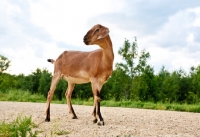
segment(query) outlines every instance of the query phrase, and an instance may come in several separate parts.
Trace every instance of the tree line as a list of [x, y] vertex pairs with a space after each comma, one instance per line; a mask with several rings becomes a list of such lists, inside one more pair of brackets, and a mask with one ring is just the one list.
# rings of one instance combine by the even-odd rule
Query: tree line
[[[148, 64], [148, 60], [150, 57], [150, 53], [143, 50], [139, 53], [138, 50], [137, 39], [135, 38], [134, 42], [130, 44], [129, 40], [125, 39], [123, 46], [119, 48], [118, 53], [122, 59], [122, 62], [115, 64], [115, 68], [113, 71], [113, 73], [108, 80], [104, 85], [101, 91], [101, 99], [106, 100], [111, 100], [120, 101], [124, 100], [135, 101], [149, 101], [154, 102], [183, 103], [194, 104], [200, 102], [200, 66], [195, 67], [191, 67], [189, 73], [187, 73], [181, 69], [170, 72], [163, 66], [159, 72], [156, 75], [153, 67]], [[10, 61], [4, 56], [0, 55], [0, 92], [6, 92], [13, 89], [18, 89], [31, 92], [33, 94], [37, 93], [42, 95], [47, 96], [50, 86], [52, 75], [47, 69], [41, 69], [37, 68], [34, 72], [26, 76], [24, 74], [14, 75], [4, 72], [9, 67]], [[90, 83], [86, 84], [76, 85], [72, 94], [72, 98], [77, 98], [81, 99], [86, 100], [93, 97]], [[67, 84], [65, 80], [61, 79], [57, 85], [54, 95], [55, 98], [62, 100], [65, 95]]]

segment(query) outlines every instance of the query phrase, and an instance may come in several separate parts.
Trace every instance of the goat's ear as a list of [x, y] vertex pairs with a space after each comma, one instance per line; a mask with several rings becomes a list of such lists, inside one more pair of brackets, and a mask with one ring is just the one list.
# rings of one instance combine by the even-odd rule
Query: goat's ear
[[106, 27], [102, 26], [100, 29], [99, 35], [97, 39], [100, 39], [106, 37], [109, 33], [109, 29]]

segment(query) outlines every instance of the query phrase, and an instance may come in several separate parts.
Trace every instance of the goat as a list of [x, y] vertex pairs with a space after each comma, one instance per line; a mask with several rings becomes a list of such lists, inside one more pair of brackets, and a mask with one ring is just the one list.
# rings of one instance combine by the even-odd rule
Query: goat
[[46, 113], [46, 117], [45, 121], [50, 122], [50, 103], [52, 99], [56, 85], [61, 78], [65, 79], [68, 83], [68, 87], [65, 94], [67, 101], [69, 112], [72, 116], [73, 119], [77, 119], [77, 117], [71, 103], [71, 97], [75, 84], [80, 84], [87, 83], [91, 82], [92, 90], [94, 98], [94, 109], [92, 114], [94, 117], [93, 123], [97, 123], [99, 125], [104, 125], [104, 121], [101, 115], [100, 108], [100, 92], [103, 85], [107, 80], [110, 75], [112, 74], [113, 68], [114, 52], [113, 54], [112, 42], [109, 35], [109, 29], [99, 24], [97, 24], [90, 29], [84, 37], [83, 41], [87, 45], [93, 45], [95, 44], [100, 46], [102, 48], [92, 51], [88, 52], [76, 51], [65, 51], [58, 57], [56, 61], [52, 59], [48, 59], [48, 61], [54, 64], [54, 73], [51, 84], [50, 89], [48, 93], [47, 100]]

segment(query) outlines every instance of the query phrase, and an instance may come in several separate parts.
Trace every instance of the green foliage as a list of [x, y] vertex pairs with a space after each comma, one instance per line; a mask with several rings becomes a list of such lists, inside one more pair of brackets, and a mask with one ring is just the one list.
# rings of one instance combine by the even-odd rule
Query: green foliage
[[[184, 104], [165, 102], [161, 102], [153, 103], [155, 102], [137, 101], [130, 101], [124, 100], [118, 101], [110, 99], [111, 100], [102, 100], [101, 102], [101, 106], [112, 107], [119, 107], [138, 108], [150, 109], [163, 110], [181, 111], [192, 112], [196, 112], [200, 113], [200, 103], [193, 104], [189, 104], [185, 103]], [[27, 95], [23, 95], [24, 92], [23, 91], [19, 92], [19, 95], [17, 95], [22, 97], [20, 98], [15, 98], [12, 96], [17, 96], [12, 94], [17, 92], [15, 91], [9, 91], [8, 93], [4, 93], [0, 92], [0, 100], [3, 101], [16, 101], [35, 102], [45, 102], [46, 100], [43, 95], [36, 94], [35, 96], [29, 94], [25, 93]], [[93, 106], [93, 98], [91, 97], [92, 98], [82, 100], [80, 99], [72, 99], [72, 104], [80, 105], [84, 105]], [[57, 100], [51, 101], [54, 103], [65, 104], [66, 102], [64, 98], [62, 101]], [[32, 97], [28, 98], [29, 95]], [[25, 98], [23, 101], [22, 98]]]
[[36, 93], [37, 90], [38, 92], [39, 86], [39, 82], [42, 75], [42, 73], [41, 69], [36, 69], [36, 71], [31, 73], [33, 74], [30, 75], [30, 77], [32, 84], [31, 83], [32, 87], [32, 93]]
[[14, 121], [10, 123], [6, 123], [5, 121], [1, 123], [0, 124], [0, 136], [7, 137], [28, 137], [26, 136], [33, 137], [37, 137], [38, 131], [33, 132], [32, 129], [32, 128], [36, 128], [37, 127], [36, 124], [33, 123], [31, 117], [26, 117], [18, 116]]
[[10, 65], [10, 62], [12, 61], [8, 60], [8, 58], [7, 58], [2, 55], [0, 55], [0, 73], [2, 73], [7, 70]]
[[67, 82], [63, 79], [61, 79], [58, 83], [56, 87], [55, 94], [56, 98], [60, 100], [62, 100], [63, 97], [65, 97], [65, 93], [67, 88]]
[[[126, 75], [122, 74], [118, 79], [121, 79], [121, 81], [125, 81], [123, 80], [126, 79], [126, 81], [124, 85], [126, 85], [126, 88], [122, 87], [124, 91], [125, 94], [124, 95], [126, 100], [132, 99], [136, 99], [147, 100], [148, 96], [146, 93], [150, 92], [150, 87], [147, 85], [151, 83], [146, 84], [147, 81], [142, 78], [143, 77], [147, 76], [149, 75], [144, 73], [149, 73], [146, 71], [151, 70], [153, 73], [153, 69], [148, 65], [147, 64], [147, 60], [150, 56], [151, 55], [147, 52], [146, 54], [145, 50], [142, 50], [140, 56], [139, 55], [137, 49], [137, 41], [135, 37], [135, 41], [131, 44], [128, 40], [125, 39], [124, 46], [119, 49], [118, 53], [122, 58], [124, 62], [116, 64], [116, 68], [119, 69], [123, 70], [123, 71]], [[136, 87], [137, 85], [137, 90], [135, 90], [135, 85]], [[136, 60], [138, 57], [138, 61]], [[129, 76], [129, 78], [126, 77]], [[136, 82], [136, 83], [134, 82], [135, 80]]]
[[[145, 105], [141, 102], [151, 102], [156, 103], [160, 102], [164, 103], [193, 104], [200, 104], [200, 66], [195, 67], [191, 67], [189, 74], [188, 74], [181, 69], [179, 70], [175, 70], [170, 72], [163, 66], [160, 71], [155, 75], [154, 70], [148, 63], [148, 59], [150, 58], [150, 53], [143, 50], [140, 52], [138, 52], [138, 46], [136, 37], [132, 44], [126, 38], [123, 45], [119, 49], [118, 53], [122, 59], [122, 62], [117, 63], [115, 69], [112, 74], [109, 78], [107, 82], [103, 85], [100, 96], [102, 100], [106, 101], [110, 100], [119, 102], [120, 101], [133, 101], [138, 102], [135, 106], [143, 107], [147, 107], [157, 108], [151, 104]], [[6, 73], [0, 73], [0, 100], [28, 101], [45, 101], [49, 90], [51, 82], [52, 74], [45, 69], [40, 69], [38, 68], [30, 74], [26, 76], [23, 74], [17, 75], [13, 75]], [[76, 85], [73, 92], [72, 97], [76, 102], [73, 103], [91, 105], [93, 104], [93, 94], [90, 82], [89, 84], [84, 84]], [[66, 103], [65, 98], [65, 93], [67, 89], [67, 82], [62, 79], [58, 82], [54, 95], [53, 101], [57, 103], [57, 102]], [[129, 103], [124, 102], [120, 105], [124, 106], [128, 106]], [[165, 109], [165, 106], [157, 106], [161, 109]], [[119, 105], [112, 102], [115, 107]], [[166, 106], [166, 110], [167, 109], [172, 106]], [[131, 106], [134, 106], [131, 102]], [[178, 106], [176, 109], [179, 110]]]
[[[105, 100], [101, 101], [101, 106], [112, 107], [118, 107], [135, 108], [142, 108], [147, 109], [162, 110], [179, 111], [192, 112], [196, 112], [200, 113], [200, 104], [189, 104], [191, 105], [184, 103], [186, 104], [172, 103], [164, 103], [160, 102], [154, 103], [154, 102], [130, 101], [122, 101], [108, 100]], [[93, 104], [93, 100], [82, 100], [76, 99], [72, 101], [74, 103], [72, 104], [83, 105], [87, 105], [92, 106]]]
[[86, 99], [84, 100], [86, 100], [92, 97], [93, 97], [92, 88], [91, 87], [91, 83], [86, 83], [88, 84], [79, 84], [75, 85], [74, 92], [73, 90], [72, 98], [78, 98], [82, 100]]
[[131, 99], [135, 100], [148, 101], [146, 100], [151, 101], [157, 102], [155, 101], [157, 101], [156, 90], [156, 83], [157, 85], [156, 80], [154, 74], [153, 68], [152, 68], [149, 66], [147, 66], [144, 70], [142, 74], [140, 76], [136, 76], [133, 80], [133, 83], [132, 84], [134, 88], [133, 89], [131, 95]]
[[138, 69], [134, 67], [135, 63], [134, 60], [138, 57], [137, 48], [137, 41], [135, 37], [135, 41], [132, 44], [132, 46], [130, 42], [128, 42], [130, 41], [125, 39], [125, 41], [123, 47], [121, 47], [118, 51], [118, 53], [122, 58], [125, 62], [123, 63], [117, 63], [116, 66], [118, 68], [120, 68], [125, 71], [127, 75], [129, 75], [132, 79], [136, 74], [137, 70]]
[[200, 96], [200, 66], [199, 66], [196, 68], [192, 67], [191, 70], [191, 77], [192, 81], [191, 86], [192, 84], [191, 88], [191, 91], [196, 95], [199, 100]]
[[17, 83], [16, 77], [6, 73], [0, 73], [0, 90], [3, 92], [5, 92], [11, 89], [16, 87]]
[[28, 102], [43, 102], [47, 99], [45, 97], [39, 94], [32, 94], [28, 91], [18, 90], [7, 90], [9, 91], [5, 92], [0, 91], [0, 100], [3, 101], [13, 101]]
[[45, 96], [46, 98], [48, 93], [48, 92], [50, 88], [51, 80], [52, 76], [51, 73], [47, 72], [49, 71], [45, 69], [42, 71], [40, 78], [39, 79], [38, 93], [39, 93]]
[[[108, 82], [104, 85], [102, 90], [101, 93], [103, 95], [102, 99], [115, 99], [117, 101], [124, 99], [127, 99], [129, 93], [126, 92], [128, 92], [130, 87], [129, 82], [130, 82], [130, 78], [126, 73], [125, 71], [120, 68], [116, 68], [118, 69], [114, 70], [112, 75], [108, 80]], [[104, 96], [107, 95], [106, 97]]]

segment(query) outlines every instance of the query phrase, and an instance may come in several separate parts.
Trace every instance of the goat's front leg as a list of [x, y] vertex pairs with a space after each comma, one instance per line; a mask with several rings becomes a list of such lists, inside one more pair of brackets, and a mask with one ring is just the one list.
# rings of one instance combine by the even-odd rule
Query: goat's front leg
[[94, 88], [97, 87], [94, 85], [96, 84], [92, 85], [92, 88], [94, 96], [94, 109], [92, 115], [93, 113], [94, 118], [93, 123], [97, 123], [99, 125], [104, 125], [104, 121], [101, 115], [100, 108], [100, 91], [101, 87], [98, 91], [98, 88]]
[[74, 83], [69, 83], [68, 81], [68, 87], [65, 94], [68, 106], [69, 112], [71, 115], [72, 113], [72, 119], [77, 119], [77, 117], [72, 106], [71, 100], [71, 96], [75, 85]]
[[96, 106], [95, 105], [96, 112], [97, 124], [100, 125], [104, 125], [104, 121], [101, 114], [100, 109], [100, 96], [99, 95], [95, 97], [95, 100], [96, 104], [95, 102]]
[[94, 109], [92, 114], [94, 117], [93, 123], [97, 123], [99, 125], [104, 125], [104, 121], [101, 115], [100, 108], [100, 97], [96, 96], [94, 98]]
[[46, 110], [46, 117], [45, 121], [48, 122], [50, 121], [50, 103], [53, 97], [54, 92], [56, 87], [56, 85], [60, 79], [60, 74], [59, 73], [55, 73], [57, 74], [53, 74], [55, 75], [53, 76], [51, 84], [50, 89], [48, 93], [47, 99]]

